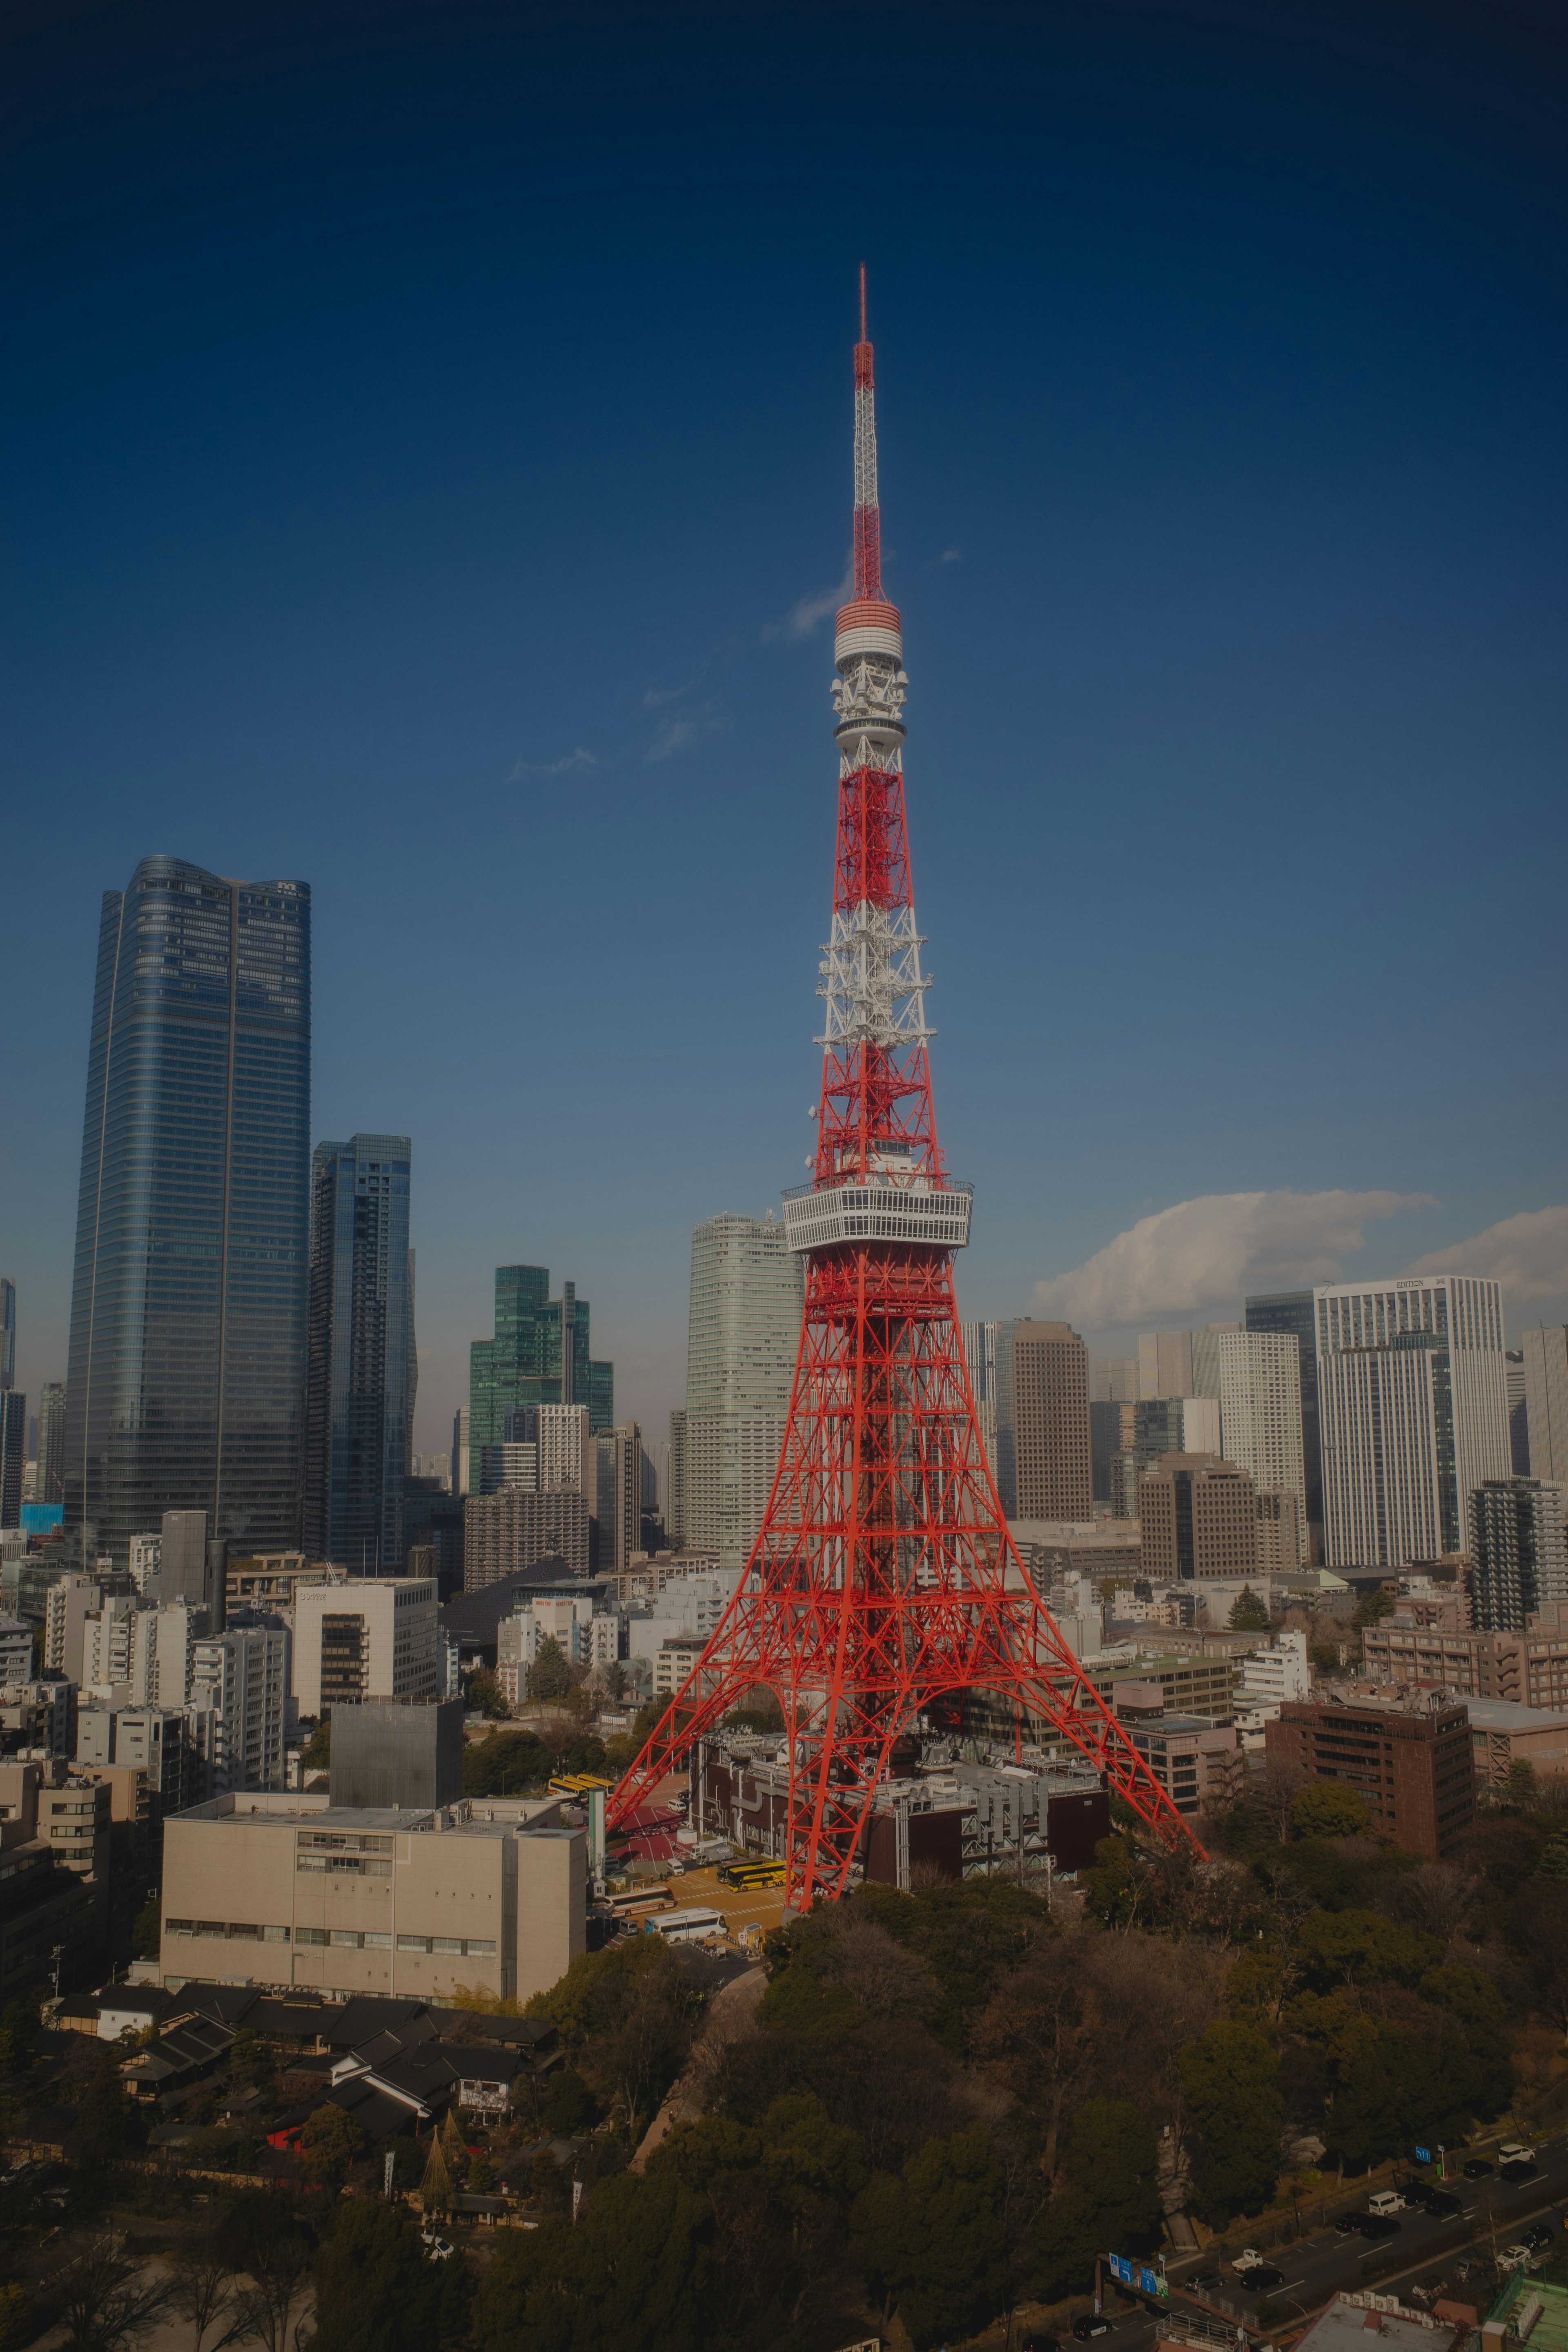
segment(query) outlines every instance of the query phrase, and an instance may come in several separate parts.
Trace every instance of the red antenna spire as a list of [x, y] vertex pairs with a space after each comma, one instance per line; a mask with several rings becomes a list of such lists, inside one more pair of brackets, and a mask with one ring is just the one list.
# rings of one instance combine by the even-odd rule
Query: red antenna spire
[[881, 594], [873, 367], [873, 348], [866, 333], [866, 269], [862, 264], [859, 272], [860, 339], [855, 349], [854, 532], [854, 578], [856, 601], [880, 600]]

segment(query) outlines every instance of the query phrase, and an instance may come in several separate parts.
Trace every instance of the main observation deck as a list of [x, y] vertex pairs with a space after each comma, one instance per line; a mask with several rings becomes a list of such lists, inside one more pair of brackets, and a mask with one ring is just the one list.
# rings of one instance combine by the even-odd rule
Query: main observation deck
[[861, 1241], [913, 1244], [949, 1249], [967, 1246], [973, 1193], [970, 1183], [952, 1183], [938, 1190], [922, 1177], [911, 1182], [877, 1174], [836, 1184], [795, 1187], [784, 1194], [784, 1221], [789, 1248], [803, 1254]]

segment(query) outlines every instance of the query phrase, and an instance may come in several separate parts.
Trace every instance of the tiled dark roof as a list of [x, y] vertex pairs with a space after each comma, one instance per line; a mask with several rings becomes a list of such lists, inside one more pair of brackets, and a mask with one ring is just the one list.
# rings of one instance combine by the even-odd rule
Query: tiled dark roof
[[555, 2042], [556, 2027], [538, 2019], [443, 2010], [436, 2012], [439, 2024], [444, 2027], [461, 2026], [463, 2039], [479, 2039], [535, 2052]]
[[426, 2003], [416, 2000], [355, 1994], [345, 2004], [330, 2006], [323, 2014], [319, 2030], [321, 2037], [332, 2049], [354, 2050], [378, 2033], [391, 2031], [401, 2034], [409, 2020], [426, 2015]]
[[243, 2021], [247, 2021], [262, 1997], [258, 1989], [250, 1985], [209, 1985], [195, 1986], [187, 1984], [180, 1996], [179, 2008], [194, 2015], [237, 2028]]
[[295, 2040], [313, 2042], [320, 2034], [323, 2015], [336, 2014], [337, 2005], [326, 2003], [315, 1995], [262, 1997], [246, 2017], [246, 2026], [255, 2034], [271, 2040]]

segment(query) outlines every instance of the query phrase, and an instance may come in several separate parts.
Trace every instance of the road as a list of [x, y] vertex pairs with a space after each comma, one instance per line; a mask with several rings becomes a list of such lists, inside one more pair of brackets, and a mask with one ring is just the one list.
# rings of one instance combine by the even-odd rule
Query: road
[[[1262, 2294], [1249, 2293], [1228, 2265], [1201, 2255], [1167, 2264], [1173, 2287], [1194, 2273], [1219, 2267], [1225, 2282], [1219, 2294], [1249, 2326], [1260, 2302], [1268, 2302], [1271, 2316], [1287, 2314], [1293, 2322], [1326, 2304], [1334, 2294], [1369, 2286], [1390, 2294], [1452, 2274], [1468, 2242], [1489, 2258], [1494, 2240], [1499, 2251], [1514, 2242], [1520, 2229], [1537, 2219], [1563, 2224], [1562, 2204], [1568, 2196], [1568, 2137], [1537, 2142], [1538, 2168], [1535, 2179], [1511, 2187], [1492, 2176], [1476, 2183], [1451, 2177], [1446, 2186], [1461, 2200], [1461, 2213], [1439, 2219], [1414, 2210], [1398, 2215], [1399, 2235], [1370, 2243], [1356, 2236], [1341, 2236], [1330, 2227], [1268, 2253], [1268, 2259], [1284, 2273], [1283, 2283]], [[1116, 2352], [1141, 2352], [1155, 2339], [1154, 2314], [1124, 2310], [1115, 2324]], [[1197, 2307], [1173, 2294], [1172, 2314]], [[1479, 2291], [1489, 2300], [1491, 2289], [1478, 2283]]]

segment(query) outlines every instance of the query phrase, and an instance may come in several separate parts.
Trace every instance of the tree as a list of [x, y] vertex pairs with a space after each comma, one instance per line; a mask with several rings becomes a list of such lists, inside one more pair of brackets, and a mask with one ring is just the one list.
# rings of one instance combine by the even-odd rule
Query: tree
[[1230, 1611], [1227, 1622], [1231, 1630], [1249, 1632], [1267, 1632], [1271, 1624], [1268, 1604], [1248, 1586], [1244, 1585]]
[[448, 2213], [453, 2208], [455, 2194], [450, 2172], [439, 2133], [433, 2129], [425, 2168], [420, 2181], [419, 2193], [422, 2210], [427, 2215]]
[[23, 2073], [30, 2066], [35, 2053], [39, 2025], [39, 2013], [37, 2002], [19, 1998], [7, 2003], [0, 2019], [0, 2079], [10, 2079]]
[[495, 1675], [485, 1668], [477, 1668], [469, 1677], [467, 1694], [468, 1707], [492, 1720], [510, 1719], [511, 1709]]
[[1024, 2101], [1038, 2119], [1044, 2134], [1042, 2166], [1047, 2181], [1055, 2175], [1064, 2115], [1094, 2072], [1098, 2055], [1093, 1981], [1083, 1965], [1083, 1937], [1061, 1937], [1042, 1947], [1023, 1969], [1004, 1980], [974, 2023], [971, 2044], [973, 2057], [984, 2074]]
[[155, 1893], [135, 1916], [132, 1922], [131, 1934], [132, 1956], [139, 1959], [157, 1958], [160, 1949], [161, 1929], [161, 1901]]
[[32, 2299], [25, 2286], [16, 2281], [0, 2285], [0, 2352], [14, 2352], [14, 2348], [32, 2341], [37, 2333], [33, 2316]]
[[1515, 1758], [1509, 1763], [1503, 1783], [1503, 1795], [1506, 1802], [1528, 1809], [1534, 1801], [1536, 1794], [1536, 1771], [1533, 1764], [1527, 1758]]
[[931, 2139], [906, 2166], [900, 2181], [883, 2174], [873, 2179], [854, 2203], [850, 2222], [872, 2286], [892, 2301], [917, 2347], [931, 2344], [942, 2336], [973, 2335], [998, 2310], [1005, 2289], [1005, 2168], [986, 2126], [979, 2125], [944, 2139]]
[[301, 1770], [310, 1772], [329, 1770], [331, 1762], [331, 1727], [330, 1715], [323, 1715], [316, 1724], [301, 1753]]
[[289, 2352], [291, 2319], [315, 2252], [313, 2236], [284, 2196], [264, 2189], [244, 2192], [232, 2202], [216, 2232], [218, 2247], [237, 2276], [235, 2341], [258, 2341], [267, 2352]]
[[300, 2136], [300, 2150], [306, 2160], [310, 2179], [322, 2186], [340, 2189], [364, 2147], [363, 2134], [357, 2124], [339, 2106], [328, 2101], [317, 2107], [307, 2119]]
[[1212, 2024], [1199, 2042], [1182, 2050], [1178, 2063], [1194, 2159], [1194, 2179], [1204, 2217], [1217, 2226], [1236, 2213], [1261, 2211], [1272, 2196], [1279, 2170], [1279, 2144], [1285, 2109], [1276, 2079], [1276, 2062], [1269, 2043], [1256, 2027], [1233, 2021]]
[[1342, 1783], [1320, 1780], [1300, 1790], [1293, 1799], [1290, 1809], [1291, 1823], [1298, 1837], [1352, 1836], [1364, 1833], [1371, 1826], [1371, 1812], [1361, 1793]]
[[1437, 1939], [1401, 1927], [1373, 1911], [1350, 1908], [1335, 1913], [1315, 1913], [1302, 1924], [1296, 1944], [1309, 1984], [1325, 1990], [1335, 1985], [1379, 1981], [1415, 1987], [1427, 1970], [1437, 1968], [1444, 1951]]
[[414, 2217], [406, 2206], [357, 2198], [343, 2201], [333, 2231], [318, 2251], [313, 2266], [316, 2330], [312, 2343], [322, 2352], [415, 2352], [458, 2342], [466, 2331], [469, 2284], [467, 2263], [459, 2258], [432, 2263], [426, 2257]]
[[220, 2324], [234, 2307], [237, 2289], [235, 2273], [219, 2239], [209, 2236], [188, 2241], [177, 2249], [173, 2258], [175, 2266], [171, 2296], [172, 2308], [194, 2327], [191, 2352], [201, 2352], [208, 2330]]
[[93, 2078], [79, 2106], [72, 2138], [73, 2151], [90, 2163], [110, 2161], [145, 2137], [145, 2126], [124, 2086], [119, 2058], [113, 2047], [105, 2047], [100, 2054]]
[[1535, 1875], [1540, 1879], [1560, 1883], [1568, 1883], [1568, 1835], [1559, 1832], [1550, 1839], [1542, 1849], [1535, 1868]]
[[1350, 1621], [1352, 1629], [1359, 1631], [1376, 1624], [1393, 1612], [1397, 1598], [1392, 1587], [1384, 1582], [1367, 1590], [1357, 1601]]
[[171, 2281], [151, 2278], [144, 2265], [126, 2252], [126, 2242], [108, 2232], [89, 2238], [55, 2275], [53, 2284], [65, 2335], [66, 2352], [128, 2352], [153, 2331], [173, 2298]]
[[1079, 2108], [1073, 2121], [1066, 2189], [1052, 2197], [1036, 2232], [1038, 2281], [1043, 2292], [1051, 2296], [1087, 2283], [1097, 2257], [1108, 2251], [1142, 2252], [1157, 2243], [1161, 2217], [1157, 2144], [1151, 2124], [1130, 2102], [1090, 2098]]
[[563, 2219], [544, 2221], [535, 2231], [502, 2231], [473, 2305], [472, 2343], [479, 2352], [563, 2352], [568, 2345], [617, 2344], [626, 2339], [628, 2315], [635, 2315], [637, 2352], [691, 2352], [703, 2339], [701, 2323], [710, 2273], [714, 2219], [707, 2198], [686, 2185], [674, 2166], [650, 2166], [645, 2177], [626, 2173], [597, 2185], [574, 2226]]
[[574, 1668], [555, 1636], [545, 1635], [539, 1643], [527, 1675], [527, 1696], [531, 1700], [564, 1701], [583, 1678], [582, 1669]]

